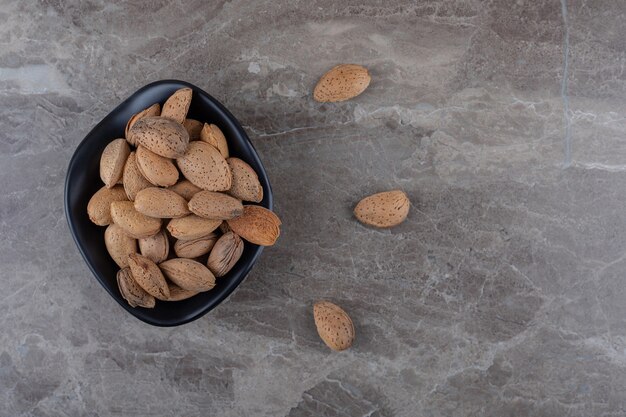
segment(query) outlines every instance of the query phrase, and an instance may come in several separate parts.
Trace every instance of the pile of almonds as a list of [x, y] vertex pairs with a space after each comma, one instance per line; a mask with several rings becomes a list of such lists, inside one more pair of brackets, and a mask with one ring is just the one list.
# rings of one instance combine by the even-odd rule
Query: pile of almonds
[[107, 251], [118, 266], [117, 281], [121, 295], [133, 307], [153, 308], [157, 301], [180, 301], [213, 288], [217, 278], [225, 276], [239, 260], [244, 250], [244, 241], [263, 246], [273, 245], [279, 237], [281, 221], [273, 212], [261, 206], [242, 202], [260, 203], [263, 198], [263, 189], [255, 171], [243, 160], [230, 156], [226, 138], [218, 126], [186, 118], [192, 98], [192, 89], [184, 88], [175, 92], [161, 107], [156, 103], [131, 117], [125, 129], [125, 138], [114, 139], [104, 149], [100, 162], [100, 176], [104, 184], [89, 201], [87, 211], [91, 221], [100, 226], [107, 226], [104, 236]]

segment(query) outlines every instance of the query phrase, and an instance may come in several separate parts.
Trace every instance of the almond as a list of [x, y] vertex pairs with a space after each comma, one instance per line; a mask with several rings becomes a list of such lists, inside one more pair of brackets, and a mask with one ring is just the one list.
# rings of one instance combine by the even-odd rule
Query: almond
[[198, 292], [191, 291], [183, 289], [176, 285], [170, 283], [169, 285], [170, 297], [165, 301], [181, 301], [192, 297], [198, 294]]
[[158, 265], [168, 279], [181, 288], [189, 291], [200, 292], [211, 290], [215, 285], [215, 278], [208, 268], [196, 261], [190, 259], [180, 258], [173, 258]]
[[183, 126], [188, 133], [190, 141], [193, 140], [199, 140], [201, 132], [203, 128], [203, 123], [197, 120], [188, 118], [183, 122]]
[[176, 218], [185, 216], [190, 214], [187, 202], [183, 197], [170, 190], [156, 187], [150, 187], [138, 192], [134, 204], [135, 209], [139, 212], [147, 216], [158, 218]]
[[117, 282], [120, 293], [122, 296], [128, 303], [132, 307], [154, 308], [155, 304], [155, 298], [149, 294], [140, 286], [136, 282], [133, 277], [129, 267], [124, 268], [117, 272]]
[[128, 256], [133, 253], [137, 253], [137, 244], [135, 239], [126, 234], [122, 228], [116, 224], [110, 224], [105, 231], [104, 236], [105, 245], [108, 252], [111, 257], [120, 268], [124, 268], [128, 266]]
[[169, 240], [164, 230], [161, 230], [160, 232], [152, 236], [138, 240], [140, 252], [141, 254], [157, 264], [166, 260], [169, 253]]
[[102, 153], [100, 161], [100, 177], [107, 188], [112, 188], [122, 177], [125, 162], [130, 153], [130, 148], [125, 139], [115, 139], [108, 144]]
[[354, 214], [359, 221], [364, 224], [381, 228], [386, 228], [395, 226], [403, 222], [406, 218], [408, 214], [410, 206], [410, 202], [406, 194], [399, 190], [393, 190], [379, 193], [369, 196], [361, 200], [356, 206], [354, 210]]
[[221, 221], [217, 220], [206, 219], [193, 214], [180, 218], [171, 220], [168, 225], [167, 229], [173, 237], [183, 240], [191, 240], [200, 238], [209, 235], [220, 225]]
[[168, 299], [170, 295], [168, 285], [163, 274], [157, 265], [148, 258], [138, 254], [131, 254], [129, 257], [129, 264], [133, 278], [147, 293], [158, 299], [163, 300]]
[[238, 158], [231, 157], [226, 160], [228, 164], [232, 175], [232, 183], [228, 193], [234, 197], [246, 201], [250, 201], [260, 203], [263, 199], [263, 188], [261, 185], [257, 175], [250, 165]]
[[332, 349], [338, 351], [345, 350], [351, 346], [355, 337], [355, 330], [352, 321], [346, 312], [338, 306], [332, 303], [325, 301], [320, 301], [314, 304], [314, 320], [319, 335], [326, 345]]
[[136, 143], [148, 149], [158, 155], [168, 158], [176, 158], [185, 154], [189, 143], [189, 135], [182, 125], [164, 117], [145, 117], [137, 121], [129, 131], [129, 137]]
[[244, 213], [240, 216], [227, 221], [232, 231], [246, 240], [254, 244], [265, 246], [270, 246], [274, 244], [280, 235], [280, 230], [281, 220], [271, 211], [261, 206], [247, 205], [244, 208]]
[[189, 240], [177, 240], [174, 245], [174, 251], [179, 258], [184, 258], [193, 259], [204, 255], [210, 252], [218, 239], [218, 236], [215, 232], [208, 235], [197, 239]]
[[135, 152], [131, 152], [128, 157], [123, 172], [123, 183], [124, 189], [129, 200], [134, 200], [137, 193], [141, 190], [153, 185], [141, 174], [137, 165], [136, 154]]
[[210, 271], [217, 277], [221, 277], [227, 274], [237, 262], [240, 258], [243, 252], [244, 244], [240, 237], [233, 233], [229, 232], [220, 237], [211, 251], [208, 260], [207, 265]]
[[220, 128], [213, 124], [209, 124], [205, 123], [201, 131], [200, 135], [200, 139], [216, 148], [222, 155], [225, 159], [229, 157], [229, 152], [226, 139], [223, 133]]
[[127, 140], [131, 145], [136, 146], [135, 142], [130, 140], [129, 135], [129, 131], [132, 126], [139, 120], [144, 117], [160, 116], [161, 108], [159, 103], [156, 103], [151, 106], [132, 116], [127, 123], [125, 130], [125, 136]]
[[179, 174], [173, 162], [169, 159], [158, 155], [141, 146], [138, 146], [136, 154], [136, 160], [138, 169], [142, 176], [154, 185], [166, 187], [173, 185], [177, 182]]
[[94, 194], [88, 202], [87, 211], [90, 220], [97, 225], [104, 226], [109, 225], [112, 221], [110, 207], [112, 201], [126, 201], [127, 197], [126, 194], [121, 186], [116, 186], [112, 188], [108, 188], [104, 186]]
[[111, 203], [111, 215], [113, 222], [121, 227], [127, 235], [137, 239], [151, 236], [159, 232], [161, 225], [161, 220], [156, 218], [149, 217], [142, 214], [135, 210], [133, 202], [129, 201], [116, 201]]
[[323, 75], [315, 87], [313, 95], [314, 99], [319, 102], [333, 102], [344, 101], [355, 97], [362, 93], [369, 85], [371, 78], [366, 68], [362, 66], [353, 64], [341, 64], [333, 68]]
[[163, 106], [161, 116], [171, 119], [180, 124], [184, 122], [192, 100], [192, 90], [189, 88], [183, 88], [178, 90], [167, 99]]
[[201, 188], [193, 184], [188, 180], [183, 180], [167, 188], [175, 192], [184, 198], [188, 201], [198, 192], [202, 190]]
[[201, 191], [194, 195], [189, 202], [189, 209], [195, 214], [201, 217], [217, 220], [225, 220], [240, 216], [243, 212], [243, 206], [240, 200], [222, 193], [210, 191]]
[[229, 189], [231, 185], [231, 174], [227, 162], [216, 148], [202, 141], [195, 141], [190, 143], [187, 152], [184, 156], [177, 159], [178, 166], [185, 177], [195, 185], [205, 190], [212, 191], [224, 191]]

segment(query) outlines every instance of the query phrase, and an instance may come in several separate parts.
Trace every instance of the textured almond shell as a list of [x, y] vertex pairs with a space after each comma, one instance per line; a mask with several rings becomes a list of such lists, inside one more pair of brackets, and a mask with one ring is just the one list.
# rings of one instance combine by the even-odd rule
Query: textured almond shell
[[130, 270], [131, 269], [127, 267], [118, 271], [116, 278], [119, 290], [121, 295], [128, 303], [132, 307], [154, 308], [155, 304], [155, 298], [144, 290], [134, 279]]
[[154, 185], [166, 187], [173, 185], [177, 182], [179, 174], [173, 162], [169, 159], [156, 154], [147, 149], [142, 146], [137, 147], [136, 155], [137, 167], [142, 176]]
[[314, 320], [319, 335], [326, 345], [332, 349], [338, 351], [345, 350], [351, 346], [355, 337], [355, 329], [352, 321], [346, 312], [338, 306], [332, 303], [325, 301], [321, 301], [314, 304]]
[[355, 207], [354, 212], [357, 219], [364, 224], [381, 228], [386, 228], [395, 226], [403, 222], [406, 218], [408, 214], [410, 206], [410, 202], [406, 194], [399, 190], [393, 190], [379, 193], [369, 196], [361, 200]]
[[241, 238], [232, 232], [230, 232], [221, 236], [213, 248], [208, 258], [207, 265], [210, 271], [217, 277], [221, 277], [227, 274], [238, 261], [243, 253], [244, 244]]
[[129, 201], [117, 201], [111, 203], [111, 215], [114, 223], [118, 225], [123, 229], [125, 233], [134, 238], [138, 239], [154, 235], [156, 233], [161, 229], [161, 220], [143, 215], [135, 210], [133, 202]]
[[240, 200], [228, 195], [222, 193], [210, 191], [201, 191], [193, 196], [189, 203], [189, 210], [200, 217], [217, 220], [225, 220], [240, 216], [243, 212], [243, 206]]
[[107, 188], [104, 186], [94, 194], [88, 202], [87, 211], [90, 220], [97, 225], [102, 226], [109, 225], [112, 221], [110, 207], [112, 201], [126, 201], [127, 197], [126, 194], [121, 186], [116, 186], [112, 188]]
[[148, 180], [143, 177], [137, 165], [136, 154], [135, 152], [131, 152], [128, 157], [123, 172], [123, 186], [129, 200], [134, 200], [138, 192], [153, 185]]
[[181, 301], [192, 297], [198, 294], [198, 292], [191, 291], [183, 289], [176, 285], [170, 283], [169, 285], [170, 297], [166, 301]]
[[175, 192], [184, 198], [188, 201], [198, 192], [202, 190], [201, 188], [193, 184], [188, 180], [185, 179], [180, 181], [174, 185], [168, 187], [168, 189]]
[[362, 66], [354, 64], [341, 64], [333, 68], [323, 75], [316, 85], [313, 95], [314, 99], [319, 102], [336, 102], [348, 100], [361, 94], [369, 85], [371, 78], [366, 68]]
[[250, 165], [238, 158], [227, 158], [227, 161], [231, 172], [232, 180], [231, 186], [228, 193], [234, 197], [244, 201], [261, 202], [263, 198], [263, 188], [256, 173]]
[[185, 119], [192, 100], [192, 90], [189, 88], [183, 88], [178, 90], [168, 98], [164, 104], [161, 112], [161, 116], [173, 120], [181, 125]]
[[203, 128], [203, 123], [197, 120], [188, 118], [183, 122], [183, 126], [188, 133], [190, 141], [195, 140], [199, 140], [201, 136], [201, 132]]
[[177, 159], [178, 167], [185, 177], [187, 179], [195, 185], [205, 190], [212, 191], [224, 191], [229, 189], [231, 185], [231, 174], [227, 162], [216, 148], [202, 141], [195, 141], [190, 143], [186, 154], [182, 157]]
[[176, 218], [185, 216], [190, 214], [187, 202], [183, 197], [170, 190], [156, 187], [149, 187], [139, 192], [136, 197], [134, 202], [134, 206], [137, 211], [148, 216], [158, 218]]
[[125, 139], [115, 139], [106, 146], [102, 153], [100, 161], [100, 177], [107, 188], [112, 188], [122, 177], [124, 166], [130, 153], [130, 148]]
[[158, 299], [164, 300], [168, 299], [170, 295], [168, 285], [163, 274], [157, 265], [148, 258], [138, 254], [131, 254], [129, 257], [129, 265], [134, 279], [146, 292]]
[[180, 218], [171, 220], [168, 225], [167, 228], [171, 235], [177, 239], [186, 240], [191, 240], [200, 238], [209, 235], [218, 228], [221, 222], [220, 220], [216, 220], [206, 219], [193, 214]]
[[205, 123], [201, 131], [200, 135], [200, 139], [216, 148], [225, 159], [229, 157], [229, 151], [226, 139], [223, 133], [220, 128], [213, 124], [209, 124]]
[[184, 258], [193, 259], [204, 255], [210, 252], [218, 239], [218, 235], [216, 233], [212, 233], [207, 236], [191, 240], [177, 240], [174, 244], [174, 251], [179, 258]]
[[120, 268], [124, 268], [129, 265], [128, 260], [129, 255], [137, 252], [137, 244], [134, 238], [126, 234], [122, 228], [115, 224], [111, 224], [106, 229], [104, 235], [105, 246], [110, 256]]
[[159, 265], [165, 276], [171, 281], [183, 289], [196, 292], [201, 292], [211, 290], [215, 285], [215, 278], [208, 268], [194, 260], [182, 258], [175, 258], [165, 261]]
[[125, 136], [127, 140], [131, 145], [136, 146], [136, 143], [129, 138], [129, 131], [132, 126], [139, 120], [144, 117], [148, 117], [159, 116], [161, 111], [160, 103], [156, 103], [151, 106], [132, 116], [127, 123], [125, 130]]
[[139, 248], [141, 254], [157, 264], [166, 260], [169, 253], [169, 240], [164, 230], [161, 230], [160, 232], [152, 236], [138, 240]]
[[227, 221], [231, 230], [244, 239], [255, 244], [265, 246], [270, 246], [274, 244], [280, 235], [280, 230], [281, 220], [271, 211], [261, 206], [247, 205], [244, 208], [244, 213], [240, 216]]
[[135, 123], [129, 132], [129, 136], [133, 142], [138, 144], [161, 156], [168, 158], [176, 158], [182, 156], [186, 152], [189, 142], [189, 135], [183, 126], [169, 119], [162, 117], [145, 117]]

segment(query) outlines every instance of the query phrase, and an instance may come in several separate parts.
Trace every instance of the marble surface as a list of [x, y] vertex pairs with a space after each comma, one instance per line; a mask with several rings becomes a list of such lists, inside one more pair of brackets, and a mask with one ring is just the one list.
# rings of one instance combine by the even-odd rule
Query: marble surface
[[[626, 83], [626, 2], [591, 0], [480, 0], [208, 1], [0, 0], [0, 233], [1, 291], [0, 305], [0, 416], [9, 416], [613, 416], [626, 416]], [[267, 167], [275, 191], [276, 210], [284, 221], [280, 242], [266, 251], [251, 275], [225, 303], [202, 319], [179, 328], [153, 328], [126, 314], [90, 275], [70, 236], [62, 209], [64, 176], [71, 153], [91, 127], [127, 96], [147, 82], [167, 78], [188, 80], [216, 96], [242, 121]], [[396, 229], [380, 231], [362, 227], [352, 216], [353, 205], [366, 194], [393, 188], [404, 188], [413, 202], [408, 220]], [[333, 105], [314, 103], [310, 93], [321, 73], [344, 61], [367, 65], [373, 78], [370, 88], [355, 100]], [[343, 306], [353, 317], [358, 335], [352, 350], [332, 354], [317, 337], [312, 319], [312, 302], [326, 298]]]

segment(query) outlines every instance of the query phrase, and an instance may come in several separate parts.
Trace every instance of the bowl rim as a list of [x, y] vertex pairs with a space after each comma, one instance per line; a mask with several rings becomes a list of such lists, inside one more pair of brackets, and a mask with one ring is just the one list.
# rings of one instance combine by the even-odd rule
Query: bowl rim
[[163, 84], [178, 84], [180, 88], [189, 87], [196, 93], [203, 95], [217, 107], [226, 117], [250, 148], [253, 158], [260, 168], [258, 175], [264, 179], [267, 186], [267, 192], [264, 196], [268, 199], [264, 207], [273, 210], [273, 194], [269, 177], [256, 149], [238, 120], [223, 104], [202, 89], [188, 82], [174, 79], [164, 79], [149, 83], [135, 91], [104, 116], [83, 138], [74, 150], [67, 167], [64, 185], [64, 213], [73, 239], [82, 257], [92, 274], [100, 284], [121, 307], [138, 320], [157, 327], [171, 327], [183, 325], [196, 320], [203, 316], [216, 307], [232, 294], [235, 290], [246, 278], [258, 260], [265, 247], [255, 245], [254, 252], [248, 263], [236, 278], [227, 286], [229, 287], [195, 314], [175, 322], [163, 322], [140, 315], [135, 314], [134, 310], [124, 299], [120, 300], [110, 287], [103, 282], [88, 257], [82, 245], [77, 236], [74, 217], [70, 208], [70, 175], [77, 163], [76, 159], [81, 149], [88, 145], [87, 140], [93, 133], [103, 127], [109, 115], [114, 113], [135, 96], [155, 86]]

